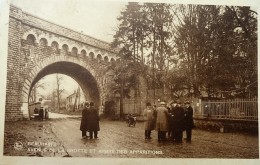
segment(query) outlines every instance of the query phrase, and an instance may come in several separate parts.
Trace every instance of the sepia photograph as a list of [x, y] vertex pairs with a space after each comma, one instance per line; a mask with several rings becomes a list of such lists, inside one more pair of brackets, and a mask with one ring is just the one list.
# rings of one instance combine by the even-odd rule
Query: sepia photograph
[[149, 163], [163, 162], [180, 163], [197, 163], [201, 160], [227, 161], [232, 160], [242, 163], [255, 164], [259, 161], [258, 62], [258, 13], [260, 5], [256, 1], [249, 3], [234, 2], [218, 4], [208, 1], [200, 4], [189, 1], [135, 1], [51, 0], [13, 0], [7, 1], [1, 0], [0, 9], [6, 12], [6, 19], [0, 11], [1, 23], [5, 21], [6, 34], [1, 35], [1, 52], [1, 78], [1, 122], [2, 156], [5, 164], [19, 164], [21, 159], [30, 164], [44, 160], [50, 164], [57, 159], [71, 162], [76, 159], [82, 162], [86, 160], [108, 161], [117, 164], [131, 164], [138, 160]]

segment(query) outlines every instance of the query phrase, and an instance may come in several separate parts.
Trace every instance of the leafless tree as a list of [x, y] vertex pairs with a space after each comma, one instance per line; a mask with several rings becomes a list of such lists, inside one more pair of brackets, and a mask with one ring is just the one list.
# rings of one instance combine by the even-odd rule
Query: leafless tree
[[61, 89], [61, 85], [63, 78], [63, 77], [58, 74], [56, 74], [56, 80], [57, 88], [56, 89], [57, 99], [58, 105], [57, 103], [58, 112], [60, 112], [60, 105], [61, 99], [61, 95], [64, 90], [65, 89]]
[[40, 89], [45, 89], [45, 84], [43, 82], [39, 81], [34, 85], [34, 86], [31, 91], [30, 98], [30, 102], [34, 102], [38, 101], [36, 100], [38, 92], [37, 90]]

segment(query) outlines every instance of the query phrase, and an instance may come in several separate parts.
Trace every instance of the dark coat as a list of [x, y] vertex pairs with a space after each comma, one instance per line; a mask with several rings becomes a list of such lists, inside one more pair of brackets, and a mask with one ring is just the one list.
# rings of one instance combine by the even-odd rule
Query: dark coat
[[87, 131], [87, 123], [88, 125], [87, 120], [87, 114], [88, 108], [84, 108], [82, 111], [82, 117], [80, 126], [80, 130], [83, 131]]
[[193, 110], [191, 106], [189, 106], [189, 107], [185, 109], [184, 118], [185, 128], [188, 129], [192, 129], [194, 127], [193, 116]]
[[39, 111], [39, 117], [42, 121], [44, 117], [44, 112], [43, 108], [40, 108]]
[[87, 125], [88, 131], [98, 131], [100, 130], [99, 123], [99, 118], [98, 109], [93, 108], [95, 107], [90, 107], [88, 111], [87, 112], [87, 119], [88, 127]]
[[174, 132], [174, 130], [176, 131], [180, 131], [184, 129], [184, 109], [181, 107], [174, 107], [172, 110], [173, 117], [172, 120], [172, 127], [171, 127]]
[[174, 124], [173, 117], [174, 117], [173, 114], [173, 109], [171, 108], [168, 109], [169, 115], [169, 120], [168, 118], [169, 123], [168, 121], [169, 125], [169, 131], [172, 131], [173, 125]]

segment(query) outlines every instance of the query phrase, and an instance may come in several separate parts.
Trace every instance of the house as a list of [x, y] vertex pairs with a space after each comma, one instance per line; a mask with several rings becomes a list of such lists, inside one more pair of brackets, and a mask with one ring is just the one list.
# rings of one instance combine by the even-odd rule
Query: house
[[66, 110], [70, 111], [74, 111], [79, 109], [82, 108], [84, 100], [84, 98], [82, 98], [80, 94], [80, 90], [78, 88], [77, 92], [75, 89], [74, 93], [73, 93], [67, 97], [66, 98]]

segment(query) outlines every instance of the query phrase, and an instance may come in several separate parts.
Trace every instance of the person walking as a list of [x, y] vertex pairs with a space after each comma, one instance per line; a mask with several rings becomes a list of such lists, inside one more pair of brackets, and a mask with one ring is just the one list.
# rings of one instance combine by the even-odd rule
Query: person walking
[[97, 110], [94, 106], [94, 103], [92, 102], [90, 102], [90, 107], [88, 111], [87, 112], [87, 128], [89, 132], [90, 136], [90, 139], [93, 139], [93, 132], [94, 134], [94, 138], [96, 139], [98, 138], [97, 134], [98, 136], [98, 131], [100, 131], [99, 123], [99, 119], [98, 108]]
[[152, 107], [150, 102], [147, 102], [146, 107], [146, 108], [143, 113], [144, 121], [145, 137], [145, 139], [152, 139], [151, 136], [151, 132], [154, 128], [155, 121], [154, 120], [154, 109]]
[[161, 142], [166, 140], [166, 133], [168, 130], [168, 115], [169, 115], [168, 111], [166, 107], [166, 103], [164, 102], [160, 102], [160, 106], [156, 109], [156, 129], [158, 132], [158, 142]]
[[89, 108], [89, 104], [90, 103], [86, 102], [84, 104], [84, 109], [82, 111], [82, 117], [80, 127], [81, 132], [82, 130], [82, 137], [83, 139], [87, 138], [87, 126], [88, 128], [87, 123], [87, 113]]
[[186, 140], [187, 142], [191, 142], [192, 130], [194, 126], [193, 115], [193, 107], [192, 109], [191, 105], [189, 101], [186, 101], [185, 103], [186, 109], [185, 107], [184, 120], [184, 124], [186, 132]]

